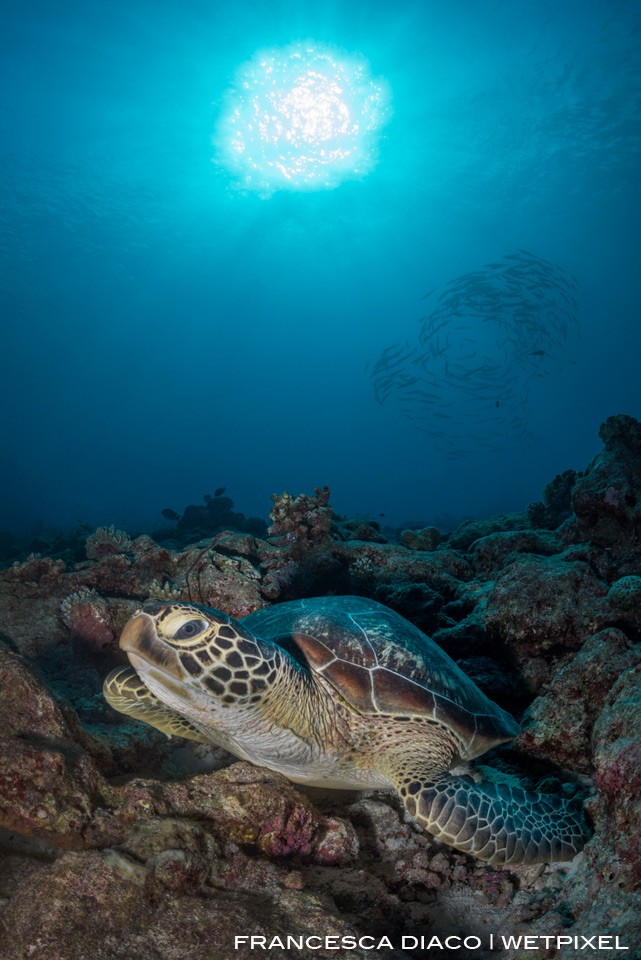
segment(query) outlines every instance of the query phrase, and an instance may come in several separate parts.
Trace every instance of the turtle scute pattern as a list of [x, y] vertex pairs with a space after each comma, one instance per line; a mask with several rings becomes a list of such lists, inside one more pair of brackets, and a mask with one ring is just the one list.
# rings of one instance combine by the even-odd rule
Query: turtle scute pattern
[[125, 627], [121, 646], [182, 676], [183, 687], [205, 693], [220, 709], [200, 724], [200, 715], [189, 718], [163, 704], [128, 667], [114, 671], [105, 681], [105, 694], [114, 707], [170, 733], [215, 742], [242, 757], [281, 771], [295, 781], [345, 786], [394, 786], [412, 818], [433, 836], [462, 851], [496, 864], [518, 864], [571, 859], [583, 846], [589, 834], [581, 813], [572, 803], [557, 797], [526, 793], [522, 788], [455, 777], [447, 772], [457, 756], [470, 759], [515, 736], [519, 728], [511, 716], [489, 700], [432, 640], [395, 612], [371, 600], [355, 597], [328, 597], [286, 603], [262, 610], [237, 621], [225, 614], [186, 604], [160, 604], [148, 607]]
[[[335, 597], [291, 603], [249, 616], [244, 622], [255, 631], [283, 645], [293, 640], [317, 673], [325, 678], [359, 713], [379, 718], [391, 733], [390, 742], [383, 748], [384, 737], [371, 737], [371, 752], [377, 752], [412, 817], [433, 836], [462, 851], [495, 864], [520, 864], [571, 859], [583, 846], [590, 833], [581, 813], [572, 803], [557, 797], [526, 793], [524, 789], [503, 784], [479, 784], [447, 774], [453, 755], [472, 758], [517, 735], [519, 728], [511, 716], [489, 700], [442, 650], [404, 618], [374, 601], [353, 597]], [[411, 748], [398, 730], [406, 712], [423, 729]]]
[[581, 812], [573, 802], [553, 796], [527, 793], [524, 789], [505, 784], [467, 782], [457, 777], [444, 775], [430, 779], [413, 779], [403, 784], [399, 791], [409, 813], [425, 829], [434, 836], [461, 851], [494, 864], [515, 865], [542, 862], [557, 862], [572, 859], [583, 847], [590, 834]]
[[302, 651], [314, 671], [325, 678], [358, 711], [365, 714], [385, 716], [413, 715], [428, 718], [454, 731], [458, 739], [458, 753], [468, 760], [484, 753], [490, 748], [513, 738], [520, 730], [513, 718], [489, 699], [442, 649], [421, 631], [399, 614], [376, 601], [360, 597], [342, 596], [288, 602], [250, 615], [241, 622], [255, 633], [296, 653]]
[[[241, 699], [249, 703], [259, 703], [277, 677], [277, 661], [263, 645], [237, 621], [215, 610], [218, 620], [207, 620], [208, 628], [206, 634], [197, 634], [193, 637], [183, 637], [176, 633], [170, 641], [177, 650], [183, 667], [193, 680], [194, 684], [215, 697], [224, 705], [233, 705]], [[164, 625], [177, 610], [185, 609], [181, 604], [173, 604], [165, 607], [157, 616], [156, 629], [162, 634]], [[150, 606], [145, 611], [155, 613], [154, 607]], [[215, 611], [202, 611], [209, 614]]]

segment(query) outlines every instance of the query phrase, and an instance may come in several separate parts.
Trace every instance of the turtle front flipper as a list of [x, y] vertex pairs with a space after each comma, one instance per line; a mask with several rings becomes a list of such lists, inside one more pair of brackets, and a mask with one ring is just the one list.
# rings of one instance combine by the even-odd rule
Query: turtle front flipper
[[111, 671], [105, 680], [103, 686], [103, 694], [108, 703], [117, 711], [149, 724], [169, 736], [174, 735], [204, 743], [212, 743], [201, 732], [186, 719], [165, 705], [147, 688], [134, 669], [129, 666], [121, 666]]
[[582, 812], [570, 801], [550, 795], [529, 793], [521, 788], [492, 783], [476, 783], [470, 780], [445, 774], [417, 778], [405, 774], [396, 778], [396, 786], [410, 815], [428, 832], [436, 838], [463, 852], [494, 864], [528, 864], [571, 860], [582, 848], [590, 834]]

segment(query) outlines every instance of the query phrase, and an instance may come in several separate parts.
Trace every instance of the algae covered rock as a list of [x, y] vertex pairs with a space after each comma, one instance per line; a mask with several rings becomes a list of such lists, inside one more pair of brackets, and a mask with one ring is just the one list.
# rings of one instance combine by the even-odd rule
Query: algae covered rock
[[611, 614], [615, 622], [620, 622], [624, 628], [628, 628], [635, 634], [641, 634], [641, 576], [630, 575], [619, 578], [610, 588], [607, 595], [607, 599]]
[[431, 551], [436, 549], [442, 541], [442, 534], [436, 527], [427, 527], [418, 530], [408, 529], [402, 531], [400, 537], [403, 544], [410, 549], [424, 551]]
[[[321, 860], [326, 863], [328, 856], [328, 825], [311, 802], [282, 775], [245, 763], [236, 763], [228, 768], [210, 775], [201, 775], [184, 782], [165, 785], [162, 791], [163, 802], [173, 814], [211, 824], [211, 831], [222, 840], [231, 840], [240, 845], [251, 846], [269, 857], [299, 857], [314, 859], [317, 849], [322, 848]], [[338, 830], [334, 823], [334, 862], [339, 863], [352, 861], [359, 847], [356, 837], [348, 827], [344, 827], [342, 844], [338, 843]]]
[[2, 761], [0, 773], [0, 827], [28, 835], [47, 837], [57, 843], [70, 846], [78, 845], [83, 831], [89, 824], [95, 806], [107, 786], [93, 759], [76, 742], [61, 709], [42, 682], [20, 657], [0, 643], [0, 718]]
[[641, 665], [637, 665], [621, 674], [613, 686], [594, 728], [594, 750], [595, 780], [602, 806], [602, 817], [607, 844], [612, 850], [607, 858], [603, 848], [596, 862], [600, 869], [622, 888], [641, 890]]
[[501, 641], [518, 661], [541, 655], [555, 656], [580, 647], [587, 636], [599, 630], [604, 620], [604, 613], [598, 601], [607, 595], [607, 586], [595, 575], [589, 564], [575, 560], [567, 560], [562, 553], [551, 557], [538, 557], [528, 556], [516, 560], [498, 575], [488, 597], [484, 617], [487, 629], [491, 636]]
[[[168, 887], [154, 880], [155, 871], [125, 853], [90, 851], [66, 854], [50, 866], [28, 877], [6, 909], [0, 925], [3, 960], [77, 960], [205, 960], [247, 960], [256, 955], [247, 942], [235, 940], [247, 934], [266, 937], [267, 942], [280, 935], [306, 937], [354, 935], [354, 929], [338, 915], [330, 901], [305, 891], [258, 889], [253, 895], [246, 892], [206, 889], [195, 895], [193, 891]], [[380, 960], [381, 953], [357, 948], [349, 954], [360, 960], [370, 956]], [[297, 953], [303, 957], [319, 956], [309, 948]]]
[[54, 648], [66, 639], [68, 632], [60, 617], [60, 604], [69, 590], [65, 587], [62, 575], [60, 581], [42, 583], [23, 578], [29, 576], [28, 563], [0, 572], [0, 635], [21, 653], [30, 657], [36, 657], [44, 651]]
[[466, 521], [454, 531], [450, 535], [447, 539], [447, 546], [452, 549], [466, 551], [474, 541], [497, 532], [527, 529], [531, 526], [529, 519], [525, 513], [504, 514], [489, 516], [491, 517]]
[[625, 415], [617, 415], [606, 420], [598, 432], [606, 447], [593, 461], [585, 473], [574, 485], [572, 493], [572, 508], [577, 518], [582, 535], [597, 545], [614, 550], [619, 555], [632, 548], [637, 551], [641, 532], [641, 424], [635, 418]]
[[533, 527], [555, 530], [572, 515], [572, 504], [571, 500], [573, 487], [579, 475], [575, 470], [569, 469], [558, 475], [546, 485], [543, 495], [543, 501], [530, 504], [527, 513]]
[[499, 570], [506, 564], [511, 562], [521, 554], [530, 554], [548, 556], [561, 552], [563, 544], [552, 534], [544, 531], [519, 530], [515, 531], [501, 531], [490, 534], [475, 541], [469, 546], [475, 568], [479, 573], [489, 573]]
[[557, 673], [545, 691], [526, 712], [522, 720], [522, 731], [515, 744], [530, 754], [552, 760], [556, 763], [584, 773], [589, 773], [592, 766], [592, 731], [613, 685], [620, 675], [641, 661], [641, 653], [619, 629], [607, 628], [589, 638], [576, 656]]
[[381, 584], [375, 591], [375, 599], [396, 610], [421, 627], [426, 633], [431, 634], [437, 625], [438, 614], [443, 605], [444, 601], [440, 593], [424, 583], [416, 583], [408, 580], [396, 583]]

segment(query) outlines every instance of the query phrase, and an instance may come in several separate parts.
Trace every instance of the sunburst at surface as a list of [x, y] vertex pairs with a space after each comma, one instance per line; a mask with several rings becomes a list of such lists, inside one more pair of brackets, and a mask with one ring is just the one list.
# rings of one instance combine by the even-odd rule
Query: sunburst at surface
[[377, 160], [380, 132], [390, 115], [390, 95], [387, 83], [380, 77], [372, 77], [367, 61], [359, 54], [349, 54], [322, 44], [307, 42], [261, 51], [239, 68], [233, 86], [228, 92], [214, 138], [216, 150], [215, 161], [226, 168], [240, 187], [269, 195], [278, 190], [314, 190], [334, 188], [347, 179], [359, 179], [373, 168]]

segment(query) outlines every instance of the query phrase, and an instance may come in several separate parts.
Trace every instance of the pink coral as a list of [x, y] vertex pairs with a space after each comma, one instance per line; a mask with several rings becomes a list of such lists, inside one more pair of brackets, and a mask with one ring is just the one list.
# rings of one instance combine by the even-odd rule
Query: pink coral
[[117, 529], [112, 525], [108, 527], [99, 527], [86, 539], [85, 544], [86, 554], [88, 558], [97, 560], [103, 557], [110, 556], [126, 552], [131, 547], [132, 543], [126, 532]]
[[96, 591], [83, 588], [69, 595], [61, 604], [60, 611], [63, 622], [69, 627], [73, 641], [96, 652], [114, 641], [116, 632], [108, 606]]
[[309, 855], [311, 851], [312, 841], [318, 825], [313, 813], [310, 809], [302, 805], [294, 805], [293, 809], [278, 812], [267, 818], [261, 826], [258, 842], [261, 849], [269, 856], [289, 856], [294, 854]]
[[317, 837], [313, 856], [314, 862], [325, 865], [343, 865], [350, 864], [356, 861], [359, 851], [359, 842], [357, 834], [353, 826], [349, 821], [330, 816], [326, 818], [324, 828], [321, 834]]
[[283, 544], [290, 546], [294, 550], [297, 546], [304, 547], [318, 545], [329, 538], [332, 519], [332, 510], [329, 504], [330, 491], [328, 486], [316, 487], [313, 495], [301, 494], [295, 497], [287, 492], [272, 496], [274, 505], [270, 513], [271, 526], [268, 531], [271, 537], [279, 539]]

